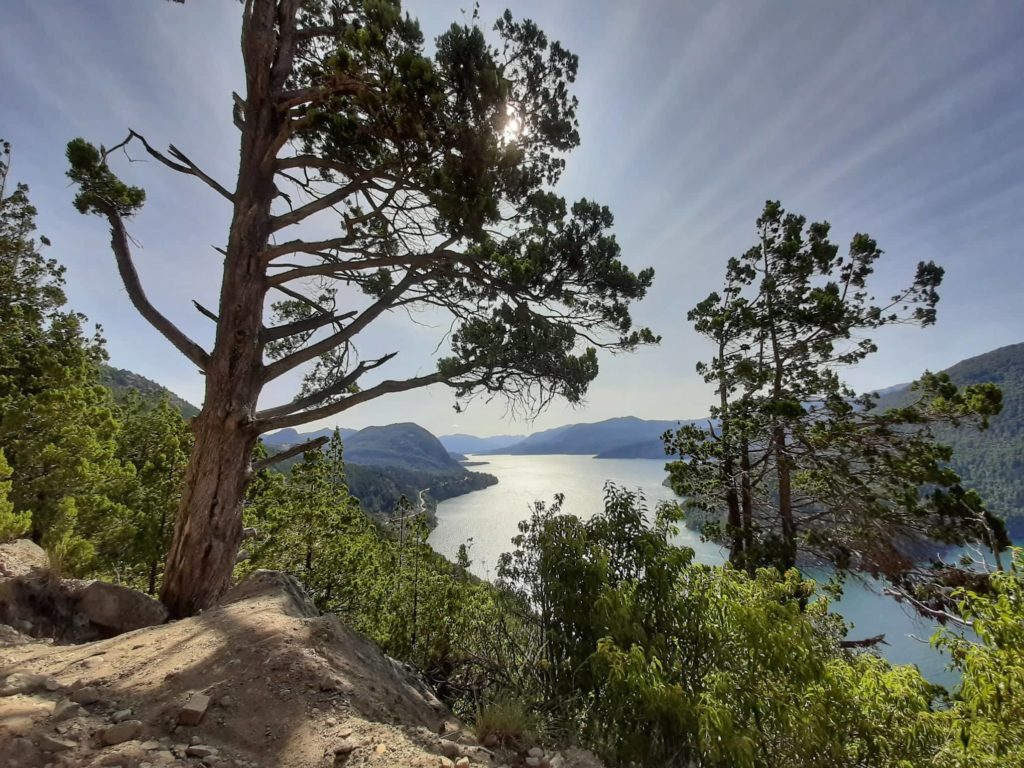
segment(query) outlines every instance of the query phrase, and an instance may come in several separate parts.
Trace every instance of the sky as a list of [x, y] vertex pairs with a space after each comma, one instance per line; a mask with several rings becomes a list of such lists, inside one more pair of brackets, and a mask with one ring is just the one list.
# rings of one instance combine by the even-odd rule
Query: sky
[[[381, 398], [319, 424], [351, 428], [413, 420], [436, 433], [523, 433], [568, 423], [631, 415], [647, 418], [696, 418], [707, 412], [712, 392], [693, 370], [712, 350], [687, 324], [686, 311], [720, 285], [726, 261], [755, 243], [754, 223], [766, 199], [779, 199], [788, 210], [832, 223], [834, 240], [846, 244], [855, 232], [869, 232], [886, 252], [875, 275], [876, 294], [886, 297], [911, 279], [917, 261], [933, 259], [947, 270], [936, 327], [888, 329], [877, 335], [880, 351], [845, 376], [859, 391], [887, 387], [1004, 345], [1024, 341], [1024, 4], [1001, 1], [786, 0], [717, 2], [570, 0], [484, 2], [480, 18], [494, 19], [508, 6], [578, 54], [581, 146], [569, 155], [559, 192], [570, 199], [593, 198], [612, 208], [624, 259], [631, 268], [655, 267], [655, 284], [633, 317], [662, 335], [661, 345], [626, 355], [601, 355], [601, 371], [582, 406], [557, 402], [533, 421], [515, 419], [500, 399], [455, 413], [452, 393], [443, 386]], [[75, 213], [62, 150], [73, 136], [112, 146], [134, 128], [160, 148], [172, 143], [230, 188], [237, 172], [238, 136], [231, 122], [231, 91], [243, 91], [239, 40], [241, 6], [231, 0], [192, 0], [184, 5], [153, 0], [6, 0], [0, 15], [0, 136], [13, 143], [12, 177], [29, 185], [41, 232], [54, 242], [48, 254], [67, 265], [70, 304], [103, 327], [112, 364], [150, 377], [198, 405], [204, 394], [201, 374], [136, 314], [119, 282], [104, 221]], [[117, 161], [116, 172], [147, 189], [148, 203], [130, 223], [141, 278], [155, 304], [198, 341], [210, 343], [213, 327], [192, 308], [192, 299], [215, 307], [221, 262], [213, 247], [224, 243], [231, 210], [212, 190], [135, 155]], [[360, 350], [368, 356], [399, 350], [380, 378], [428, 373], [445, 329], [427, 318], [393, 314], [374, 325]], [[454, 21], [463, 21], [467, 0], [417, 0], [404, 3], [430, 41]], [[290, 400], [298, 381], [291, 377], [267, 387], [261, 407]]]

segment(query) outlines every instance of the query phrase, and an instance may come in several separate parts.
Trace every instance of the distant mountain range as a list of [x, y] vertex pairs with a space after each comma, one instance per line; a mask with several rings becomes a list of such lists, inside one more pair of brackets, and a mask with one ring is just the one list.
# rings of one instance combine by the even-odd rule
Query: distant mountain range
[[661, 436], [665, 431], [677, 429], [684, 422], [680, 420], [647, 420], [628, 416], [614, 418], [598, 422], [568, 425], [535, 433], [520, 441], [511, 445], [478, 452], [484, 454], [538, 455], [547, 454], [591, 455], [601, 458], [665, 458]]
[[[627, 416], [591, 423], [571, 424], [527, 435], [504, 435], [489, 437], [455, 434], [438, 438], [416, 424], [404, 423], [358, 430], [344, 429], [346, 463], [366, 468], [362, 475], [377, 492], [384, 481], [380, 468], [388, 468], [403, 493], [423, 482], [451, 495], [495, 482], [492, 477], [467, 472], [458, 459], [464, 454], [487, 455], [503, 454], [520, 455], [566, 454], [613, 458], [666, 459], [660, 435], [685, 423], [699, 423], [705, 420], [648, 420]], [[1024, 518], [1024, 344], [1015, 344], [964, 360], [945, 370], [958, 385], [982, 382], [996, 382], [1003, 390], [1003, 412], [993, 420], [990, 429], [981, 433], [966, 429], [944, 431], [939, 437], [954, 446], [953, 464], [968, 485], [979, 490], [992, 510], [1002, 516]], [[104, 366], [103, 380], [118, 396], [133, 388], [150, 398], [168, 395], [187, 417], [197, 414], [199, 409], [153, 381], [132, 372]], [[333, 433], [331, 428], [305, 433], [287, 429], [263, 437], [265, 445], [278, 450], [312, 438]], [[879, 390], [879, 408], [897, 407], [913, 397], [906, 383]], [[397, 492], [393, 489], [380, 491], [381, 499]]]
[[449, 452], [459, 454], [477, 454], [502, 449], [520, 442], [525, 439], [527, 435], [502, 435], [486, 437], [481, 437], [465, 434], [439, 435], [439, 440]]

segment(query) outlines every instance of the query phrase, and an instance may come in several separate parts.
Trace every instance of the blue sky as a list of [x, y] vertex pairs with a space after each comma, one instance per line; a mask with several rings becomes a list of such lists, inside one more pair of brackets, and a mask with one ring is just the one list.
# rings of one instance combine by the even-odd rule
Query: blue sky
[[[1005, 344], [1024, 342], [1024, 5], [1011, 2], [821, 2], [817, 0], [706, 2], [481, 2], [481, 17], [490, 21], [509, 5], [580, 55], [581, 147], [570, 156], [560, 191], [570, 198], [588, 196], [611, 206], [626, 260], [634, 267], [655, 266], [655, 286], [634, 316], [664, 336], [660, 347], [625, 356], [601, 358], [601, 373], [582, 409], [557, 403], [533, 423], [511, 422], [502, 403], [477, 403], [455, 415], [449, 390], [439, 387], [382, 399], [344, 414], [339, 423], [350, 428], [412, 419], [439, 434], [520, 432], [629, 414], [651, 418], [697, 417], [706, 412], [711, 393], [692, 370], [711, 350], [686, 324], [685, 311], [719, 285], [725, 261], [753, 244], [753, 223], [765, 199], [779, 198], [789, 210], [832, 222], [837, 241], [866, 230], [887, 253], [876, 275], [878, 295], [888, 295], [909, 279], [918, 260], [934, 259], [948, 270], [936, 327], [879, 333], [880, 352], [847, 376], [860, 389], [885, 387]], [[164, 383], [195, 403], [202, 399], [202, 376], [134, 313], [118, 280], [103, 221], [76, 214], [64, 173], [63, 146], [74, 135], [112, 145], [134, 127], [159, 147], [173, 143], [231, 187], [239, 143], [230, 119], [231, 90], [241, 90], [238, 4], [228, 0], [192, 0], [184, 6], [151, 0], [7, 0], [0, 15], [0, 135], [14, 144], [13, 177], [28, 183], [53, 255], [68, 266], [71, 304], [104, 327], [112, 362]], [[196, 338], [209, 340], [210, 325], [191, 308], [191, 299], [216, 304], [220, 261], [211, 246], [223, 243], [230, 210], [215, 194], [152, 163], [122, 163], [117, 170], [147, 189], [149, 203], [131, 224], [140, 272], [156, 304]], [[400, 350], [386, 377], [432, 371], [432, 350], [444, 331], [394, 314], [366, 337], [366, 353]], [[458, 19], [468, 2], [422, 0], [405, 4], [431, 38]], [[265, 392], [267, 405], [287, 398], [296, 384], [291, 379]]]

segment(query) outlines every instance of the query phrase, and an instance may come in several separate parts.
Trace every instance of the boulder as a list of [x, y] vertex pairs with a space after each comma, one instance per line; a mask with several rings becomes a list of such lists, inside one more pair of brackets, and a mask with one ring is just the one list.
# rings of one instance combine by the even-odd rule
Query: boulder
[[27, 539], [20, 539], [0, 545], [0, 577], [10, 577], [28, 575], [36, 570], [44, 570], [49, 568], [49, 561], [46, 552], [38, 545]]
[[158, 601], [146, 595], [126, 587], [99, 581], [92, 581], [78, 593], [77, 611], [85, 618], [108, 634], [115, 635], [145, 627], [165, 623], [168, 617], [167, 609]]
[[261, 569], [255, 571], [239, 584], [229, 590], [220, 601], [222, 605], [251, 600], [269, 603], [285, 614], [297, 618], [310, 618], [318, 616], [319, 612], [308, 597], [297, 579], [285, 573]]

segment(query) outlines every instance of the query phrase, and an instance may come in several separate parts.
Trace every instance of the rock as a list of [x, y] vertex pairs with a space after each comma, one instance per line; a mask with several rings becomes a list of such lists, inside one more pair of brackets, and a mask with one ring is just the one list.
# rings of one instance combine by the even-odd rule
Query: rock
[[100, 696], [99, 692], [95, 687], [89, 686], [85, 686], [72, 692], [69, 698], [73, 702], [84, 705], [92, 704], [100, 700]]
[[387, 744], [379, 743], [374, 750], [377, 755], [382, 755], [387, 753], [388, 749]]
[[45, 551], [38, 545], [27, 539], [20, 539], [0, 545], [0, 577], [12, 577], [28, 575], [36, 570], [49, 569], [49, 561]]
[[47, 752], [58, 752], [72, 749], [78, 744], [74, 741], [59, 738], [48, 734], [41, 734], [37, 739], [37, 744], [42, 751]]
[[111, 715], [111, 721], [114, 723], [119, 723], [124, 721], [130, 719], [133, 713], [131, 708], [120, 710]]
[[190, 745], [197, 745], [202, 743], [202, 739], [197, 735], [193, 735], [195, 736], [192, 736], [189, 742]]
[[61, 690], [63, 686], [54, 678], [50, 677], [44, 682], [44, 687], [47, 691], [54, 692]]
[[95, 580], [79, 591], [77, 609], [89, 622], [100, 627], [108, 633], [115, 635], [141, 628], [164, 623], [168, 617], [167, 609], [158, 601], [137, 591], [121, 586]]
[[487, 748], [492, 749], [498, 745], [500, 741], [499, 737], [494, 732], [487, 734], [482, 741], [482, 746]]
[[440, 768], [453, 768], [455, 764], [450, 758], [444, 756], [440, 756], [438, 764]]
[[304, 591], [297, 579], [287, 574], [261, 569], [253, 572], [243, 581], [228, 591], [219, 602], [220, 606], [255, 598], [263, 598], [275, 603], [285, 614], [297, 618], [310, 618], [319, 616], [319, 612]]
[[529, 749], [527, 753], [529, 757], [542, 758], [544, 755], [544, 750], [538, 747], [534, 747]]
[[57, 722], [83, 715], [85, 712], [81, 706], [77, 703], [68, 699], [64, 699], [57, 703], [51, 715], [51, 720]]
[[347, 739], [343, 739], [334, 749], [334, 754], [340, 756], [346, 756], [352, 753], [356, 749], [357, 745]]
[[15, 672], [7, 676], [0, 688], [0, 696], [9, 696], [17, 694], [25, 694], [43, 690], [48, 679], [47, 677], [43, 675], [21, 672]]
[[218, 750], [216, 748], [206, 745], [199, 744], [195, 745], [192, 745], [186, 748], [186, 756], [193, 757], [203, 758], [213, 756], [218, 754]]
[[178, 725], [193, 726], [198, 725], [202, 720], [210, 703], [210, 698], [206, 694], [194, 693], [191, 697], [187, 704], [183, 706], [179, 713], [177, 721]]
[[153, 751], [160, 750], [162, 747], [161, 742], [153, 740], [149, 740], [140, 744], [140, 748], [146, 751]]
[[106, 745], [116, 745], [126, 741], [138, 738], [142, 733], [143, 725], [141, 721], [135, 720], [128, 720], [123, 722], [113, 725], [104, 730], [101, 737], [102, 742]]
[[453, 759], [462, 755], [462, 747], [455, 742], [447, 739], [442, 739], [440, 742], [440, 751], [445, 756]]
[[16, 737], [3, 744], [3, 750], [0, 754], [8, 761], [5, 765], [11, 768], [18, 768], [22, 766], [35, 766], [43, 763], [39, 748], [30, 740], [24, 737]]
[[454, 764], [455, 768], [465, 768], [469, 766], [470, 762], [469, 758], [464, 756], [456, 760]]
[[524, 764], [529, 768], [540, 768], [542, 762], [542, 758], [531, 756], [525, 759]]
[[219, 706], [225, 709], [229, 709], [235, 706], [235, 700], [229, 695], [223, 695], [219, 700]]

